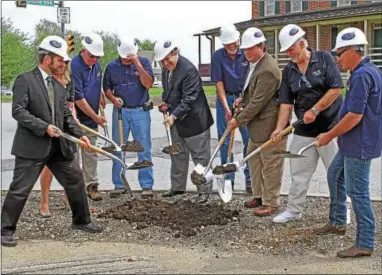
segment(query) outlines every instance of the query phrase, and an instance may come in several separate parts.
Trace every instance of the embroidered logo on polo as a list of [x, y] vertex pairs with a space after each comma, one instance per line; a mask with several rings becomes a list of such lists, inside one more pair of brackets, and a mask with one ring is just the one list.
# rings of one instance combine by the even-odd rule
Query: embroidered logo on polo
[[86, 36], [85, 38], [85, 42], [88, 44], [91, 44], [93, 41], [90, 37]]
[[246, 61], [245, 61], [241, 63], [241, 66], [244, 67], [248, 66], [248, 62]]
[[297, 28], [293, 28], [289, 31], [289, 35], [292, 36], [296, 35], [299, 31], [299, 29]]
[[263, 33], [261, 31], [257, 31], [254, 33], [254, 37], [259, 38], [263, 36]]
[[61, 43], [56, 40], [53, 40], [49, 41], [49, 43], [52, 47], [57, 48], [61, 48], [62, 47], [62, 43]]
[[356, 34], [355, 36], [355, 32], [348, 32], [350, 33], [346, 33], [342, 35], [341, 39], [345, 41], [351, 40], [355, 38]]
[[320, 69], [317, 70], [312, 72], [313, 77], [314, 76], [318, 76], [322, 75], [322, 73]]
[[165, 41], [164, 46], [164, 48], [169, 48], [171, 45], [171, 41]]

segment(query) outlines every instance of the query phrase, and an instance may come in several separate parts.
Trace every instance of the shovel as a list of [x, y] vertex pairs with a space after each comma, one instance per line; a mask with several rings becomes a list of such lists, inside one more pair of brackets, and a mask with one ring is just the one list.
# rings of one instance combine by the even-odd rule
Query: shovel
[[228, 130], [226, 129], [221, 138], [211, 157], [207, 166], [208, 167], [204, 167], [199, 163], [197, 164], [191, 174], [191, 180], [195, 185], [199, 185], [204, 184], [208, 182], [213, 179], [213, 175], [211, 169], [212, 163], [216, 156], [219, 150], [224, 143], [225, 139], [228, 134]]
[[[221, 176], [216, 176], [218, 191], [218, 193], [220, 197], [223, 201], [224, 203], [228, 203], [232, 198], [233, 193], [233, 189], [231, 180], [227, 180], [225, 175]], [[234, 141], [235, 129], [233, 129], [231, 133], [231, 136], [229, 145], [228, 149], [227, 162], [231, 159], [233, 152], [232, 152]]]
[[[212, 173], [216, 175], [221, 175], [233, 172], [236, 172], [244, 168], [245, 163], [253, 156], [258, 154], [263, 149], [267, 147], [273, 143], [273, 140], [269, 140], [263, 144], [255, 150], [249, 154], [240, 162], [237, 161], [232, 163], [228, 163], [224, 165], [218, 166], [217, 166], [213, 169]], [[280, 132], [278, 136], [282, 137], [290, 133], [295, 127], [303, 122], [303, 120], [298, 120]]]
[[[121, 152], [122, 150], [120, 146], [107, 136], [104, 136], [99, 133], [99, 132], [92, 129], [80, 123], [79, 126], [85, 131], [92, 134], [97, 136], [106, 141], [107, 142], [109, 142], [113, 146], [115, 147], [111, 147], [112, 150], [117, 152]], [[107, 148], [103, 148], [103, 150], [110, 152], [110, 147], [105, 147]]]
[[[174, 155], [179, 154], [181, 151], [181, 146], [178, 144], [172, 144], [172, 140], [170, 132], [170, 128], [167, 122], [165, 125], [168, 141], [169, 145], [163, 148], [162, 151], [162, 152], [167, 154]], [[166, 113], [163, 114], [164, 118], [164, 120], [165, 122], [168, 118], [168, 114]]]
[[[105, 124], [101, 127], [103, 127], [104, 133], [104, 137], [108, 138], [109, 139], [110, 139], [109, 132], [108, 133], [108, 128], [107, 124]], [[101, 116], [105, 118], [105, 115], [104, 110], [102, 106], [100, 106], [100, 112]], [[114, 144], [113, 144], [109, 141], [111, 144], [115, 146]], [[107, 143], [107, 141], [105, 144], [106, 147]]]
[[317, 146], [317, 141], [315, 141], [301, 148], [297, 153], [297, 154], [292, 153], [289, 151], [274, 151], [273, 154], [279, 155], [286, 158], [299, 158], [306, 157], [306, 155], [303, 155], [304, 152], [309, 149], [313, 147]]

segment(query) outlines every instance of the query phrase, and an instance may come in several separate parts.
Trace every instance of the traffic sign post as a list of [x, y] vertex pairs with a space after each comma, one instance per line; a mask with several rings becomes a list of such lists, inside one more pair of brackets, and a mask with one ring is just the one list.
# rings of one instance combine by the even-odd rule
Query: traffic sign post
[[58, 23], [65, 24], [69, 24], [70, 22], [70, 8], [68, 7], [58, 7], [57, 12]]

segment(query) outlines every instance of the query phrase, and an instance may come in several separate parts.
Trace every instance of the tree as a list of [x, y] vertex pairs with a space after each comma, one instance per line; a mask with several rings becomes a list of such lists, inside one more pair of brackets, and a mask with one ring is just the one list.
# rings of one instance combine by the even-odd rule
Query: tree
[[136, 41], [139, 47], [139, 50], [154, 50], [154, 48], [155, 42], [152, 41], [148, 39], [142, 40], [142, 41], [136, 38]]
[[29, 39], [26, 33], [22, 32], [18, 29], [14, 28], [12, 21], [8, 17], [8, 19], [1, 17], [1, 28], [2, 32], [1, 37], [1, 46], [2, 50], [1, 57], [2, 62], [1, 75], [1, 85], [6, 87], [10, 87], [16, 76], [28, 70], [33, 68], [32, 61], [32, 48], [28, 44]]

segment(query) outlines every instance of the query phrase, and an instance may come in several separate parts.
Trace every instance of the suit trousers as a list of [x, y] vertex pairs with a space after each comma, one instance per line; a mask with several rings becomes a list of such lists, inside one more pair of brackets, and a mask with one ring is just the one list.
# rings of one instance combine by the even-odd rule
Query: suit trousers
[[[97, 168], [98, 164], [98, 155], [96, 152], [89, 150], [83, 150], [82, 148], [78, 147], [78, 155], [80, 150], [81, 152], [82, 164], [83, 178], [84, 176], [85, 185], [86, 187], [92, 184], [98, 183], [99, 179], [98, 178]], [[93, 146], [97, 146], [97, 136], [93, 134], [89, 133], [86, 133], [86, 135]], [[97, 131], [98, 131], [98, 128], [92, 130]], [[79, 156], [75, 156], [78, 157], [79, 159]]]
[[87, 198], [84, 186], [84, 182], [81, 169], [75, 160], [67, 160], [62, 154], [58, 140], [54, 138], [52, 142], [51, 150], [47, 157], [40, 159], [28, 159], [16, 156], [13, 180], [4, 201], [1, 216], [1, 236], [13, 235], [16, 229], [17, 223], [32, 189], [45, 165], [50, 169], [58, 181], [63, 187], [67, 195], [72, 213], [72, 224], [87, 224], [91, 222]]
[[[269, 146], [261, 150], [260, 153], [254, 156], [248, 160], [248, 164], [250, 171], [253, 196], [255, 198], [262, 198], [263, 205], [273, 207], [278, 207], [280, 204], [280, 192], [282, 180], [284, 164], [284, 158], [273, 154], [273, 150], [285, 150], [287, 145], [287, 138], [283, 138], [278, 144]], [[248, 145], [248, 154], [260, 147], [264, 143], [253, 143], [250, 138]]]
[[[210, 135], [210, 128], [204, 132], [193, 137], [183, 138], [179, 136], [176, 126], [172, 126], [170, 129], [173, 144], [179, 144], [182, 150], [179, 154], [175, 155], [171, 155], [171, 190], [176, 191], [185, 191], [186, 189], [187, 180], [189, 163], [189, 158], [190, 152], [193, 161], [195, 165], [199, 163], [203, 166], [207, 166], [211, 156]], [[199, 193], [212, 193], [212, 181], [211, 181], [199, 186], [198, 184], [197, 189]]]

